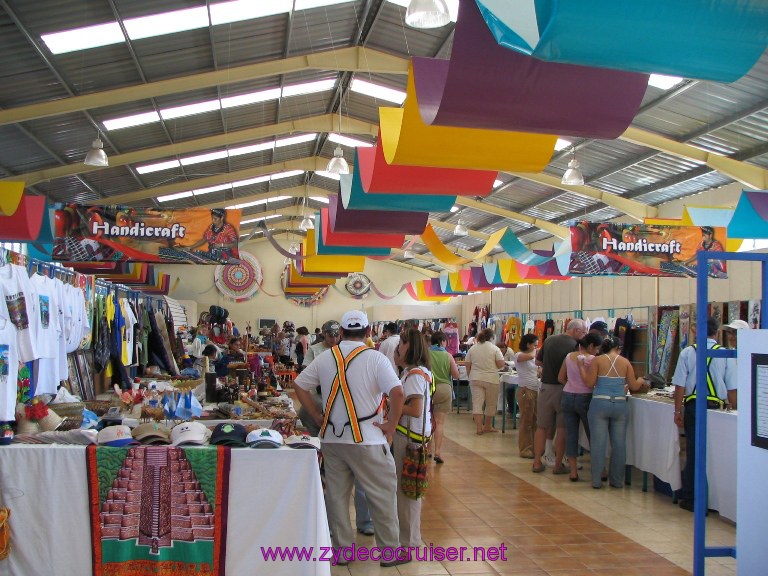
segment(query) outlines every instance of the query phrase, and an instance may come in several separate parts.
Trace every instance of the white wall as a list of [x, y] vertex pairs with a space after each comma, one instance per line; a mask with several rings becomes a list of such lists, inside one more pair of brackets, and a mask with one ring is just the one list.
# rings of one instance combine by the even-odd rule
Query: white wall
[[[343, 313], [352, 309], [364, 309], [372, 316], [371, 320], [394, 320], [412, 317], [424, 318], [460, 316], [459, 302], [449, 306], [414, 301], [405, 291], [391, 300], [384, 300], [372, 293], [362, 300], [353, 299], [344, 288], [345, 279], [337, 281], [336, 285], [342, 293], [331, 287], [325, 299], [318, 305], [311, 307], [298, 306], [285, 298], [280, 285], [280, 277], [283, 267], [283, 257], [267, 242], [252, 242], [245, 245], [242, 249], [255, 255], [262, 267], [264, 276], [263, 288], [248, 302], [236, 303], [227, 299], [215, 288], [213, 279], [216, 266], [202, 265], [165, 265], [159, 267], [160, 271], [171, 274], [171, 286], [177, 285], [168, 295], [178, 300], [196, 302], [197, 314], [205, 311], [213, 304], [229, 309], [231, 319], [242, 329], [249, 321], [255, 328], [260, 318], [276, 319], [281, 323], [286, 320], [292, 320], [297, 327], [305, 325], [312, 331], [330, 319], [340, 320]], [[365, 273], [382, 293], [389, 295], [396, 293], [404, 282], [426, 279], [424, 275], [415, 271], [366, 258]], [[403, 314], [387, 317], [383, 315], [389, 311]], [[436, 315], [438, 308], [443, 312]]]
[[768, 450], [751, 445], [752, 406], [751, 373], [751, 355], [755, 353], [766, 353], [768, 349], [768, 330], [744, 330], [739, 332], [738, 351], [738, 376], [737, 465], [737, 524], [738, 528], [736, 536], [737, 552], [737, 572], [744, 575], [765, 574], [768, 563], [768, 548], [765, 544], [765, 536], [768, 532], [768, 496], [765, 481], [768, 476]]

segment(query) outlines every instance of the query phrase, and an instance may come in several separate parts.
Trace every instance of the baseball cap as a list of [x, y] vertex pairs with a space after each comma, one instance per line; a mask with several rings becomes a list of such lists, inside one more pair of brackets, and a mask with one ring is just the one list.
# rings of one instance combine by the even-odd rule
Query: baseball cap
[[347, 311], [342, 317], [341, 327], [348, 330], [357, 330], [365, 328], [369, 326], [368, 316], [363, 311], [357, 310]]
[[322, 325], [322, 333], [331, 333], [338, 334], [339, 330], [339, 323], [334, 320], [329, 320]]
[[119, 447], [131, 445], [137, 445], [140, 443], [134, 439], [131, 433], [131, 429], [125, 425], [115, 425], [106, 427], [99, 431], [97, 437], [97, 444], [104, 446]]
[[246, 443], [252, 448], [278, 448], [284, 444], [282, 435], [278, 431], [264, 428], [261, 428], [250, 431], [246, 438]]
[[145, 445], [170, 444], [171, 440], [170, 441], [171, 430], [167, 427], [158, 423], [150, 423], [141, 424], [132, 430], [132, 434], [134, 439]]
[[735, 330], [746, 329], [750, 329], [749, 325], [745, 320], [736, 319], [725, 325], [724, 328], [730, 328]]
[[205, 444], [210, 435], [210, 430], [203, 424], [196, 421], [184, 422], [175, 426], [171, 432], [171, 441], [174, 446], [178, 446], [186, 444], [201, 445]]
[[285, 442], [290, 448], [303, 449], [315, 449], [319, 451], [321, 447], [319, 438], [310, 436], [305, 434], [306, 435], [293, 435], [286, 438]]
[[589, 331], [596, 331], [608, 333], [608, 326], [606, 322], [598, 320], [599, 321], [592, 322], [589, 327]]
[[241, 447], [246, 445], [245, 440], [248, 432], [242, 424], [225, 422], [216, 425], [211, 436], [210, 443], [216, 445], [220, 445], [236, 447]]

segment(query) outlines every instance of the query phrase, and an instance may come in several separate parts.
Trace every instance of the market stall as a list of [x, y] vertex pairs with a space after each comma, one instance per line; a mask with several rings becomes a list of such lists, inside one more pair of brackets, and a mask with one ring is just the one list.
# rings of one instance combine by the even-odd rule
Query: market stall
[[[318, 561], [265, 561], [261, 551], [267, 547], [318, 547], [331, 546], [316, 451], [291, 449], [259, 450], [242, 448], [228, 450], [231, 460], [227, 501], [225, 574], [330, 575], [330, 563]], [[0, 572], [9, 576], [86, 576], [94, 573], [89, 511], [89, 486], [87, 478], [86, 448], [77, 446], [37, 446], [15, 445], [0, 450], [0, 500], [11, 509], [12, 550], [7, 560], [0, 561]]]

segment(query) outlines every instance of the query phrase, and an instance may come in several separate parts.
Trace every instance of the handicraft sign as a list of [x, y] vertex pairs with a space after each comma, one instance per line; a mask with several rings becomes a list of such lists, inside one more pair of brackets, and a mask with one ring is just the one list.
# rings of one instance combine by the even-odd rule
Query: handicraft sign
[[[583, 222], [570, 228], [572, 249], [568, 272], [572, 276], [618, 275], [696, 277], [697, 251], [725, 251], [726, 228], [706, 226], [664, 226]], [[717, 260], [708, 260], [708, 276], [716, 278], [727, 278], [726, 262]]]
[[239, 262], [238, 240], [241, 210], [234, 210], [193, 208], [184, 210], [164, 210], [118, 206], [84, 206], [71, 204], [55, 209], [55, 237], [52, 255], [54, 260], [71, 262], [120, 261], [166, 263], [226, 264]]

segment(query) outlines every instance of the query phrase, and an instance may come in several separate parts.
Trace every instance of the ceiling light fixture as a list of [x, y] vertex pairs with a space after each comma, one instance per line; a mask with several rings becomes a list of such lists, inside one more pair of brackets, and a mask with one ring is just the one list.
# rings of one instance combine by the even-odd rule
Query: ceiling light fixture
[[463, 220], [459, 219], [454, 230], [454, 235], [456, 236], [463, 237], [468, 236], [469, 232], [468, 228], [465, 225]]
[[299, 225], [299, 230], [303, 232], [314, 229], [314, 223], [310, 217], [306, 214], [306, 210], [308, 202], [308, 196], [306, 187], [305, 185], [303, 207], [302, 211], [304, 215], [302, 220]]
[[103, 149], [103, 143], [100, 137], [100, 133], [97, 132], [97, 138], [92, 141], [91, 149], [87, 153], [83, 163], [88, 166], [101, 167], [108, 167], [109, 165], [108, 158]]
[[[341, 145], [337, 145], [334, 152], [334, 157], [329, 162], [326, 168], [327, 172], [335, 174], [349, 174], [349, 166], [347, 162], [344, 158], [343, 150]], [[342, 112], [343, 96], [341, 83], [339, 83], [339, 135], [342, 135]]]
[[579, 185], [584, 185], [585, 182], [583, 174], [580, 168], [580, 164], [575, 156], [575, 152], [572, 152], [572, 159], [569, 161], [567, 169], [563, 175], [561, 182], [562, 184], [574, 186]]
[[445, 0], [411, 0], [406, 12], [405, 19], [405, 23], [414, 28], [425, 29], [436, 28], [444, 26], [450, 22], [450, 15]]
[[403, 258], [406, 259], [411, 259], [415, 258], [415, 255], [413, 251], [409, 249], [406, 249], [403, 253]]

